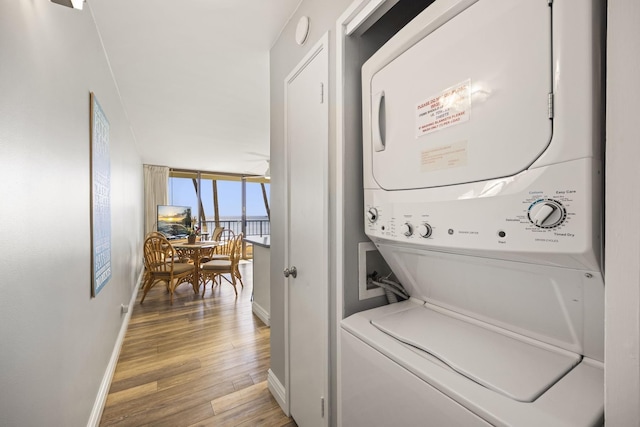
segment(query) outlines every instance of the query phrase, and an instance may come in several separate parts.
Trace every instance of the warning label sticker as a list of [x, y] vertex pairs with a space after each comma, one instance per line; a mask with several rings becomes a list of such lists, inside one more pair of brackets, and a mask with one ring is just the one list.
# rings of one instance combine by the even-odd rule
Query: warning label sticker
[[471, 96], [471, 79], [466, 80], [466, 81], [445, 90], [440, 93], [418, 104], [416, 110], [416, 138], [442, 129], [468, 121], [470, 116]]
[[429, 172], [439, 170], [464, 166], [467, 164], [467, 141], [461, 141], [427, 150], [421, 152], [421, 172]]

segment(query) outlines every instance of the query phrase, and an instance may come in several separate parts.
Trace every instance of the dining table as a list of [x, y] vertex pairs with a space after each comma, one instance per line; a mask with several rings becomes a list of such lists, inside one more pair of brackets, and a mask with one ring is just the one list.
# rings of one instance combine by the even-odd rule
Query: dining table
[[194, 263], [195, 268], [193, 285], [194, 291], [199, 292], [200, 278], [200, 262], [205, 251], [206, 250], [212, 250], [222, 243], [218, 241], [199, 241], [192, 243], [172, 243], [172, 245], [178, 254], [180, 258], [190, 258]]

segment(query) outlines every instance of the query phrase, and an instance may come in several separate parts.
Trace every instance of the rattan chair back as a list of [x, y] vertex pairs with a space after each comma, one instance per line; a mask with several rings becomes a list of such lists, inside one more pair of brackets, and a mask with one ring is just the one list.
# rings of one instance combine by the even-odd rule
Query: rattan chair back
[[159, 281], [166, 283], [170, 296], [171, 305], [173, 302], [173, 294], [176, 287], [182, 283], [191, 283], [197, 294], [197, 287], [193, 286], [194, 278], [195, 266], [191, 264], [176, 262], [176, 252], [172, 245], [162, 234], [153, 232], [148, 234], [145, 240], [143, 250], [145, 267], [148, 271], [145, 275], [145, 282], [143, 286], [144, 291], [141, 303], [143, 302], [149, 290]]
[[216, 240], [222, 243], [216, 247], [215, 254], [219, 255], [223, 255], [229, 257], [232, 251], [232, 244], [235, 239], [235, 234], [232, 230], [226, 229], [220, 233], [219, 239]]

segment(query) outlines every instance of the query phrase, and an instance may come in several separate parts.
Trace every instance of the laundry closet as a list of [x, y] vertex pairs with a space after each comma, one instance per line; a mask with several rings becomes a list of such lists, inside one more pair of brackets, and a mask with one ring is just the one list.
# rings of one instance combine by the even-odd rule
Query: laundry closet
[[[394, 17], [394, 7], [376, 10], [352, 29], [346, 26], [343, 50], [344, 88], [337, 98], [343, 109], [344, 164], [362, 164], [362, 170], [345, 172], [345, 194], [362, 194], [362, 198], [345, 198], [343, 313], [338, 329], [338, 420], [343, 426], [430, 425], [602, 425], [604, 418], [604, 288], [602, 254], [603, 240], [603, 74], [604, 10], [600, 2], [590, 1], [570, 5], [565, 2], [492, 0], [441, 0], [418, 7], [413, 16]], [[389, 305], [370, 279], [380, 276], [401, 284], [408, 299]]]

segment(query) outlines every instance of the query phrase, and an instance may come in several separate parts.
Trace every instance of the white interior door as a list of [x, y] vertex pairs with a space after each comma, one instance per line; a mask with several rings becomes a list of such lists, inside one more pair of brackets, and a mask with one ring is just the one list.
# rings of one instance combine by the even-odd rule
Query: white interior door
[[326, 98], [328, 75], [328, 35], [322, 39], [293, 71], [285, 81], [287, 175], [288, 203], [286, 268], [292, 270], [295, 266], [296, 274], [291, 273], [287, 279], [288, 371], [287, 398], [290, 404], [290, 413], [299, 425], [307, 427], [327, 425], [328, 376], [328, 208], [328, 103]]

